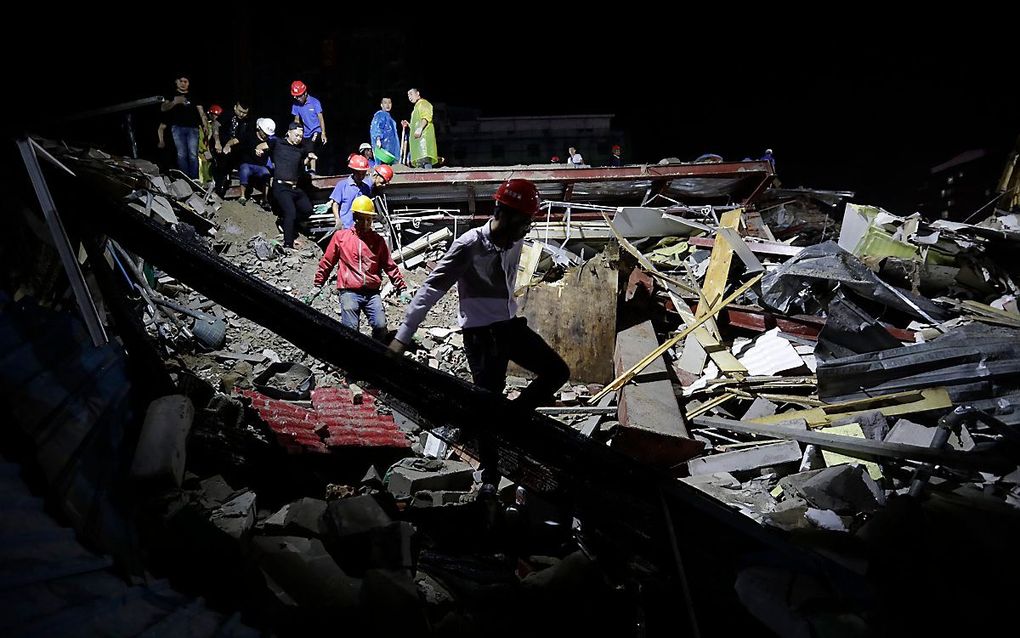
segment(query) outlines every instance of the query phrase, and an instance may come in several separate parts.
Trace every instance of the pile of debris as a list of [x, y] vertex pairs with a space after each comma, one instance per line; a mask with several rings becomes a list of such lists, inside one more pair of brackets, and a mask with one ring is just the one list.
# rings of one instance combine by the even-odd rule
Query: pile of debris
[[[1020, 239], [1016, 215], [999, 212], [978, 225], [929, 221], [845, 202], [853, 194], [803, 190], [772, 191], [737, 205], [685, 204], [622, 206], [547, 201], [522, 253], [514, 294], [528, 323], [565, 358], [573, 373], [554, 406], [540, 408], [591, 446], [587, 436], [743, 514], [767, 530], [869, 539], [892, 502], [940, 494], [978, 501], [990, 512], [1019, 510], [1020, 336], [1017, 267], [1008, 253]], [[267, 625], [311, 626], [338, 613], [373, 619], [381, 610], [399, 608], [406, 613], [386, 619], [392, 631], [429, 627], [483, 628], [507, 620], [479, 590], [485, 585], [531, 602], [583, 582], [591, 606], [607, 599], [634, 611], [582, 542], [583, 522], [505, 480], [498, 489], [506, 509], [503, 533], [499, 553], [471, 532], [487, 529], [492, 507], [476, 500], [478, 462], [472, 445], [455, 429], [417, 422], [407, 407], [161, 272], [110, 240], [103, 252], [156, 353], [172, 374], [175, 392], [151, 403], [131, 470], [147, 496], [153, 545], [165, 548], [163, 570], [232, 573], [225, 584], [263, 608]], [[311, 243], [285, 252], [271, 214], [257, 205], [226, 202], [182, 179], [171, 182], [142, 166], [94, 153], [67, 157], [111, 189], [123, 191], [131, 206], [275, 289], [335, 317], [336, 299], [311, 288], [321, 250]], [[454, 238], [480, 219], [473, 215], [389, 210], [382, 196], [380, 226], [414, 291]], [[454, 290], [429, 314], [408, 356], [438, 371], [469, 380]], [[751, 611], [775, 628], [753, 601], [772, 582], [743, 580], [737, 590]], [[410, 298], [383, 290], [388, 316], [398, 323]], [[527, 384], [527, 371], [512, 368], [505, 395], [512, 399]], [[855, 560], [828, 547], [822, 553], [847, 566]], [[605, 621], [595, 608], [586, 621]]]

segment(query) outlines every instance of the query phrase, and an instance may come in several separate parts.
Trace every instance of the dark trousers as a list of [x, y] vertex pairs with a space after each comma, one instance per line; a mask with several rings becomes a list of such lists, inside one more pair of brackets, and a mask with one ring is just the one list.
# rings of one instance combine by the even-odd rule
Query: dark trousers
[[[526, 318], [519, 317], [483, 327], [463, 329], [463, 339], [469, 367], [476, 385], [501, 394], [505, 388], [508, 365], [511, 360], [537, 376], [521, 393], [515, 402], [531, 409], [552, 403], [557, 390], [569, 380], [570, 369], [560, 356], [536, 333], [528, 327]], [[478, 439], [483, 483], [498, 483], [498, 449], [491, 438], [483, 434]]]
[[284, 236], [284, 247], [292, 247], [297, 236], [297, 225], [300, 220], [306, 219], [312, 214], [313, 210], [311, 203], [306, 193], [295, 186], [290, 185], [277, 180], [273, 186], [273, 197], [280, 213]]

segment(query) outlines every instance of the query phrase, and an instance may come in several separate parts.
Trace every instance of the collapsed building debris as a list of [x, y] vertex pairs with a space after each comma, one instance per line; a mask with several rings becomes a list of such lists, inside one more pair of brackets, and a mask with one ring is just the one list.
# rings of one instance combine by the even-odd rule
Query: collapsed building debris
[[[556, 405], [533, 414], [505, 399], [515, 397], [524, 382], [511, 379], [505, 398], [472, 387], [453, 301], [445, 301], [425, 324], [415, 351], [401, 358], [329, 316], [340, 312], [329, 292], [311, 291], [318, 248], [283, 251], [270, 213], [198, 191], [106, 156], [52, 149], [76, 174], [74, 185], [96, 194], [74, 211], [111, 239], [109, 249], [90, 250], [89, 267], [112, 269], [99, 301], [124, 296], [175, 390], [146, 422], [132, 459], [136, 476], [163, 483], [158, 517], [165, 532], [150, 534], [186, 554], [187, 538], [207, 542], [211, 564], [240, 566], [232, 586], [258, 594], [270, 622], [404, 609], [386, 628], [472, 627], [466, 604], [483, 584], [512, 585], [527, 601], [535, 592], [563, 591], [582, 573], [591, 581], [655, 573], [671, 583], [671, 596], [687, 590], [685, 620], [695, 623], [695, 608], [712, 604], [706, 591], [689, 592], [691, 579], [719, 584], [768, 626], [776, 608], [765, 605], [759, 588], [776, 560], [794, 573], [824, 582], [838, 608], [882, 570], [881, 521], [906, 504], [979, 501], [995, 517], [1020, 505], [1014, 432], [1020, 420], [1015, 267], [996, 258], [1002, 246], [1015, 243], [1009, 220], [976, 226], [924, 222], [845, 202], [852, 194], [820, 191], [765, 191], [773, 173], [760, 163], [531, 171], [547, 200], [544, 220], [531, 231], [515, 287], [523, 315], [565, 357], [574, 373]], [[379, 200], [385, 234], [413, 284], [420, 284], [446, 246], [471, 224], [482, 221], [486, 197], [508, 171], [402, 172]], [[477, 435], [489, 433], [500, 448], [503, 535], [514, 565], [486, 565], [451, 549], [482, 545], [472, 534], [492, 508], [476, 498]], [[383, 294], [388, 313], [400, 314], [410, 299]], [[847, 605], [844, 612], [883, 626], [863, 606]], [[829, 533], [867, 546], [832, 546]], [[788, 543], [789, 532], [806, 534], [804, 547]], [[562, 554], [546, 561], [536, 550], [554, 548]], [[761, 550], [773, 555], [759, 565], [749, 558]]]

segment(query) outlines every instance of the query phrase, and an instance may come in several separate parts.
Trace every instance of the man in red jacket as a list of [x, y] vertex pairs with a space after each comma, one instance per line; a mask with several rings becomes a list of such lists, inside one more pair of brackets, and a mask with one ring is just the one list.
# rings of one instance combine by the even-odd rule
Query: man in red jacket
[[336, 231], [319, 264], [314, 281], [316, 288], [324, 285], [334, 266], [338, 267], [337, 288], [340, 292], [341, 324], [356, 331], [359, 329], [359, 313], [363, 310], [372, 328], [372, 337], [381, 341], [387, 334], [387, 324], [380, 293], [383, 270], [388, 275], [399, 293], [406, 288], [405, 282], [382, 237], [372, 229], [372, 222], [375, 215], [373, 202], [368, 196], [359, 196], [352, 201], [351, 210], [354, 214], [355, 223], [353, 227]]

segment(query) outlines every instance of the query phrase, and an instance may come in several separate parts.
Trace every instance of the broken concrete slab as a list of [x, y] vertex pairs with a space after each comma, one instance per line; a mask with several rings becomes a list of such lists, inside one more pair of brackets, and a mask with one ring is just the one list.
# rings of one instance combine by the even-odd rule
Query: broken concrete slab
[[423, 490], [415, 493], [411, 503], [412, 508], [432, 507], [458, 504], [473, 499], [469, 496], [473, 493], [469, 491], [448, 491], [444, 490], [430, 491]]
[[859, 512], [872, 513], [885, 505], [885, 493], [863, 468], [849, 465], [842, 465], [821, 470], [809, 478], [800, 485], [799, 492], [808, 503], [817, 508], [850, 514]]
[[688, 468], [691, 475], [754, 470], [760, 468], [787, 463], [800, 462], [802, 455], [800, 445], [794, 441], [783, 441], [740, 450], [692, 459], [688, 463]]
[[174, 181], [169, 185], [169, 194], [177, 200], [184, 200], [190, 197], [194, 191], [188, 180], [182, 178]]
[[415, 556], [412, 550], [412, 542], [415, 531], [414, 526], [406, 521], [394, 521], [384, 527], [374, 530], [371, 535], [369, 561], [373, 567], [395, 569], [413, 569]]
[[439, 490], [469, 490], [473, 484], [472, 467], [464, 462], [448, 460], [406, 458], [393, 465], [387, 473], [385, 480], [387, 491], [399, 498], [412, 496], [420, 491]]
[[181, 486], [184, 475], [187, 437], [194, 420], [194, 406], [189, 398], [183, 395], [169, 395], [152, 401], [147, 409], [130, 471], [132, 478], [161, 485]]
[[898, 419], [887, 435], [884, 440], [890, 443], [898, 443], [923, 447], [930, 447], [938, 429], [931, 427], [927, 427], [905, 419]]
[[849, 532], [849, 525], [845, 520], [833, 511], [829, 510], [823, 510], [812, 508], [808, 508], [805, 514], [805, 518], [817, 527], [828, 531]]
[[323, 519], [327, 506], [325, 501], [305, 497], [284, 506], [274, 514], [264, 521], [263, 528], [269, 533], [321, 537], [326, 533], [325, 523]]
[[288, 536], [262, 536], [253, 539], [252, 545], [258, 566], [283, 589], [287, 596], [299, 605], [317, 609], [343, 609], [353, 607], [359, 603], [361, 584], [359, 579], [349, 577], [336, 563], [319, 540]]
[[[658, 357], [635, 379], [636, 383], [626, 385], [619, 390], [618, 413], [621, 425], [612, 442], [612, 447], [639, 460], [661, 467], [671, 467], [701, 453], [705, 445], [694, 439], [686, 427], [662, 357]], [[649, 353], [655, 351], [659, 344], [651, 322], [647, 321], [617, 334], [615, 363], [618, 376], [630, 369]]]
[[787, 531], [793, 531], [811, 528], [812, 526], [805, 516], [809, 507], [805, 500], [797, 497], [787, 499], [776, 505], [773, 510], [763, 516], [763, 523]]
[[210, 520], [219, 530], [236, 539], [240, 539], [246, 536], [254, 525], [256, 509], [256, 493], [249, 491], [245, 491], [233, 497], [211, 513]]
[[746, 420], [775, 415], [778, 409], [777, 405], [771, 401], [760, 397], [756, 397], [750, 406], [741, 418], [742, 420]]
[[731, 474], [724, 472], [717, 473], [696, 475], [680, 479], [684, 482], [702, 491], [716, 499], [734, 508], [755, 520], [762, 520], [763, 515], [773, 510], [775, 506], [775, 499], [758, 483], [741, 484]]
[[366, 495], [330, 502], [327, 506], [324, 518], [328, 529], [339, 538], [343, 538], [365, 533], [375, 529], [385, 527], [392, 522], [390, 517], [382, 507], [376, 498], [370, 495]]
[[370, 569], [365, 573], [361, 595], [361, 602], [373, 616], [373, 628], [380, 636], [415, 635], [426, 635], [430, 633], [422, 602], [418, 594], [418, 589], [411, 575], [407, 570], [397, 569]]

